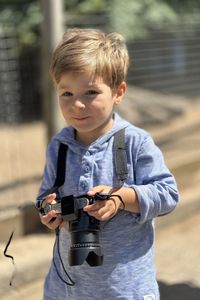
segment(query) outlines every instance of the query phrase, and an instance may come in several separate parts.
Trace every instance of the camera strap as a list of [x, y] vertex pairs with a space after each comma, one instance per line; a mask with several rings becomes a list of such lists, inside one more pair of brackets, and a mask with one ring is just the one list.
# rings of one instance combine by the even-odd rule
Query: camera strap
[[115, 168], [116, 174], [120, 183], [121, 186], [127, 178], [128, 174], [127, 163], [127, 156], [125, 144], [125, 128], [124, 128], [120, 130], [114, 135], [114, 154]]
[[[114, 141], [113, 145], [114, 149], [114, 158], [115, 168], [116, 174], [121, 186], [123, 183], [127, 178], [128, 174], [127, 163], [127, 155], [125, 145], [125, 128], [122, 129], [115, 133], [114, 137]], [[58, 149], [57, 168], [56, 177], [55, 182], [53, 186], [53, 188], [58, 188], [63, 185], [65, 180], [66, 164], [66, 159], [68, 147], [66, 144], [60, 143], [59, 150]]]
[[45, 200], [46, 196], [52, 193], [57, 193], [60, 186], [61, 187], [64, 183], [65, 179], [66, 163], [66, 157], [67, 153], [68, 145], [61, 143], [60, 143], [58, 151], [57, 162], [56, 178], [53, 186], [49, 189], [40, 195], [37, 199], [36, 207], [41, 214], [44, 214], [44, 209], [42, 206], [43, 201]]
[[65, 180], [66, 164], [66, 158], [68, 147], [68, 145], [61, 143], [60, 144], [58, 152], [57, 165], [57, 170], [55, 182], [53, 186], [53, 188], [58, 188], [63, 185]]

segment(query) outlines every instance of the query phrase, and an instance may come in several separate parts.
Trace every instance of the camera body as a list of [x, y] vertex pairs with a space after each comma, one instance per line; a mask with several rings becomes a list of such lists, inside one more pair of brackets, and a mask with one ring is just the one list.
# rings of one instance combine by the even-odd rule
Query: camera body
[[103, 201], [109, 199], [110, 195], [106, 194], [97, 193], [93, 196], [83, 195], [76, 197], [72, 195], [63, 197], [57, 200], [57, 203], [53, 204], [47, 204], [43, 209], [45, 214], [52, 210], [56, 210], [62, 217], [62, 219], [69, 222], [69, 230], [71, 239], [71, 243], [68, 260], [69, 259], [69, 266], [80, 265], [85, 261], [91, 266], [98, 266], [102, 265], [103, 261], [103, 257], [102, 248], [100, 244], [99, 238], [100, 232], [100, 221], [93, 217], [88, 215], [83, 209], [86, 205], [93, 204], [97, 201]]

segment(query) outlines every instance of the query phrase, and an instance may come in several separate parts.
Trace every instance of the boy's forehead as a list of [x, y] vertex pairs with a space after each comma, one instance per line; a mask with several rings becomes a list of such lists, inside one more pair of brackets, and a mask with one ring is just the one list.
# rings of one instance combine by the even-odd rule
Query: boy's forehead
[[86, 73], [80, 73], [68, 72], [61, 75], [58, 85], [60, 88], [64, 88], [68, 86], [72, 85], [77, 82], [80, 84], [91, 86], [97, 85], [103, 83], [105, 83], [104, 82], [103, 78], [99, 76], [95, 76], [94, 74]]

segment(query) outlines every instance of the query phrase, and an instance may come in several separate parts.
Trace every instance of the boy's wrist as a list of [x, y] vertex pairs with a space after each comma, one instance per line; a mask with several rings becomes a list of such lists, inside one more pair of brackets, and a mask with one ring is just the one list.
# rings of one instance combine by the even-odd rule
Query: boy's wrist
[[131, 212], [138, 213], [140, 212], [140, 209], [135, 190], [130, 187], [121, 187], [121, 188], [112, 192], [111, 194], [113, 197], [113, 198], [115, 197], [116, 202], [116, 206], [121, 210], [126, 210]]
[[120, 210], [124, 210], [125, 208], [125, 204], [121, 196], [118, 192], [114, 192], [116, 193], [111, 194], [111, 199], [115, 202], [116, 210], [116, 211]]

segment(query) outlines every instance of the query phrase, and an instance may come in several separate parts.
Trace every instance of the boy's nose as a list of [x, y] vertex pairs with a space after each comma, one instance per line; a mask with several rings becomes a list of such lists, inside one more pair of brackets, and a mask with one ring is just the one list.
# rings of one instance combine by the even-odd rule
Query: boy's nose
[[74, 102], [74, 106], [78, 108], [85, 108], [85, 106], [84, 102], [80, 99], [76, 99]]

